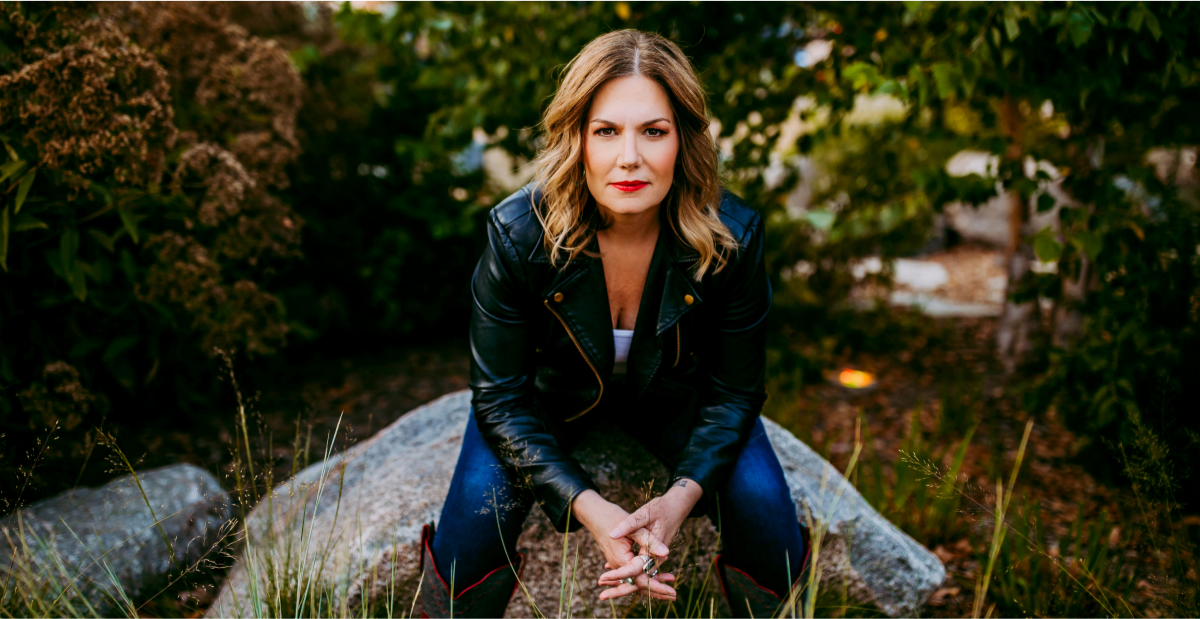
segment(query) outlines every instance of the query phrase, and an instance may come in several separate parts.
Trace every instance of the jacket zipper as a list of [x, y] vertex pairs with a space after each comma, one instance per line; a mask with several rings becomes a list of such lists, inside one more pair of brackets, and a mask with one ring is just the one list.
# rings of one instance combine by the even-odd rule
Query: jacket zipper
[[565, 322], [561, 317], [551, 306], [548, 300], [543, 301], [548, 310], [557, 318], [583, 358], [598, 380], [600, 387], [600, 391], [595, 402], [581, 412], [565, 420], [567, 422], [575, 420], [588, 412], [597, 406], [603, 394], [604, 386], [601, 376], [583, 350], [583, 349]]
[[677, 320], [676, 325], [676, 333], [677, 335], [676, 340], [677, 344], [676, 349], [676, 354], [675, 361], [672, 368], [677, 367], [680, 359], [681, 351], [681, 331], [680, 324]]

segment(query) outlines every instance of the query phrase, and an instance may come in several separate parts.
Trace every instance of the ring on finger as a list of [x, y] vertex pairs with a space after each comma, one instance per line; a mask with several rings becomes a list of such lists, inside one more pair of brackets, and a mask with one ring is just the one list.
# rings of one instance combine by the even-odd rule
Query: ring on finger
[[649, 555], [637, 555], [644, 560], [643, 571], [648, 573], [655, 568], [656, 563], [656, 559]]
[[632, 585], [636, 583], [634, 583], [634, 578], [632, 577], [626, 577], [628, 578], [621, 579], [621, 582]]

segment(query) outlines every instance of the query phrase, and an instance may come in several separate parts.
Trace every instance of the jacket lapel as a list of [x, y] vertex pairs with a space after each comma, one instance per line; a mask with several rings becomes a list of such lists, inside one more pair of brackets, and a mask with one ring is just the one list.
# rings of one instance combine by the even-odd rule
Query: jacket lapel
[[[597, 372], [606, 379], [611, 375], [615, 354], [607, 289], [601, 259], [581, 254], [574, 262], [576, 265], [565, 270], [556, 277], [545, 296], [549, 305], [562, 320], [569, 333]], [[598, 251], [598, 242], [593, 238], [588, 251]]]

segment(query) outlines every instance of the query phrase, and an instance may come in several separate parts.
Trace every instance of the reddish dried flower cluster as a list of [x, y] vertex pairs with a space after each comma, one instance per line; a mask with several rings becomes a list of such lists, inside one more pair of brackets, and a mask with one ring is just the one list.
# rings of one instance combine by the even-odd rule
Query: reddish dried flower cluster
[[[144, 300], [163, 301], [182, 308], [193, 319], [192, 328], [203, 334], [202, 349], [211, 354], [216, 349], [230, 350], [241, 349], [251, 355], [271, 353], [287, 333], [278, 299], [260, 290], [256, 283], [243, 279], [230, 284], [223, 283], [220, 269], [210, 250], [191, 238], [172, 231], [153, 236], [149, 244], [155, 250], [156, 264], [149, 272], [140, 293]], [[227, 308], [237, 308], [232, 312], [226, 312]]]
[[[19, 57], [25, 66], [14, 72], [0, 77], [0, 123], [9, 135], [34, 148], [38, 165], [62, 172], [65, 180], [76, 190], [88, 188], [91, 178], [135, 187], [157, 182], [164, 168], [165, 153], [173, 147], [176, 136], [166, 71], [154, 56], [128, 39], [113, 21], [102, 16], [86, 17], [83, 12], [58, 8], [57, 15], [66, 27], [46, 34], [14, 9], [6, 16], [26, 42]], [[64, 31], [74, 36], [64, 39]]]
[[64, 361], [56, 361], [44, 366], [42, 380], [31, 383], [29, 387], [17, 394], [23, 407], [30, 417], [29, 421], [30, 427], [52, 427], [57, 423], [67, 430], [73, 429], [86, 419], [91, 411], [101, 414], [108, 412], [109, 404], [105, 396], [91, 393], [81, 384], [78, 370]]

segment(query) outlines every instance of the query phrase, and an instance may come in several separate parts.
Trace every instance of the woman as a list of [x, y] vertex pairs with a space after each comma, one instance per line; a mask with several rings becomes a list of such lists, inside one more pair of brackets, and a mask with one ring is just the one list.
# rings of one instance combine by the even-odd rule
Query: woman
[[[737, 616], [770, 614], [803, 578], [809, 544], [759, 417], [764, 394], [765, 327], [772, 295], [763, 264], [762, 218], [718, 185], [716, 148], [709, 133], [705, 97], [694, 70], [678, 46], [656, 35], [626, 29], [596, 38], [574, 59], [544, 117], [545, 145], [538, 158], [538, 178], [490, 212], [487, 246], [472, 280], [474, 307], [470, 326], [472, 407], [461, 452], [437, 529], [423, 527], [423, 609], [428, 616], [501, 616], [515, 587], [516, 542], [531, 506], [537, 502], [560, 533], [586, 527], [607, 559], [601, 601], [640, 592], [659, 600], [675, 600], [674, 575], [657, 570], [669, 557], [669, 546], [686, 517], [709, 516], [721, 531], [724, 553], [717, 558], [719, 580]], [[669, 491], [631, 513], [604, 499], [570, 451], [597, 423], [614, 423], [673, 471]]]

